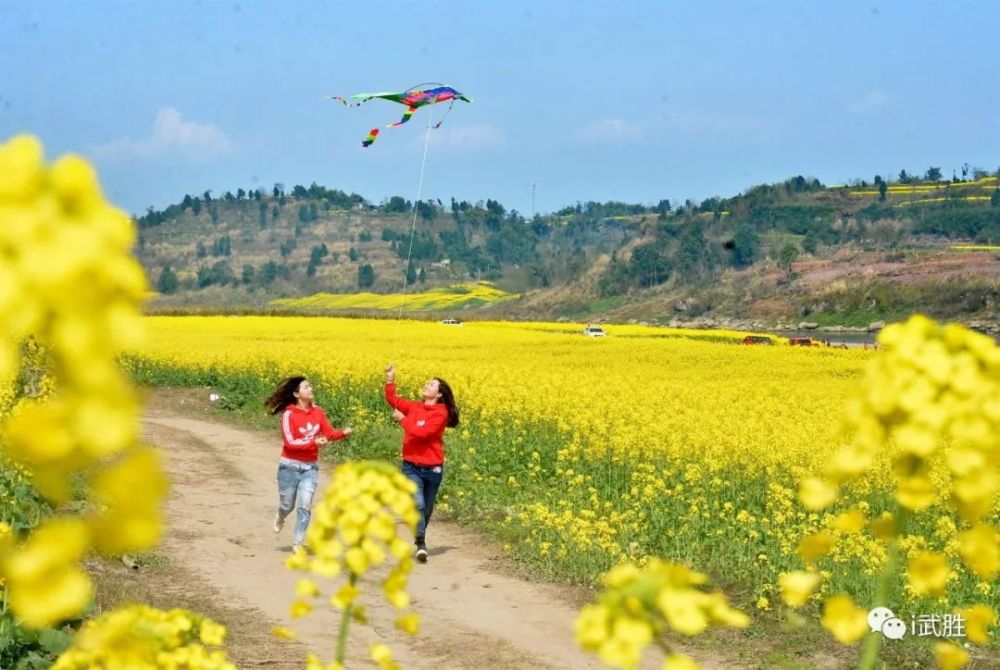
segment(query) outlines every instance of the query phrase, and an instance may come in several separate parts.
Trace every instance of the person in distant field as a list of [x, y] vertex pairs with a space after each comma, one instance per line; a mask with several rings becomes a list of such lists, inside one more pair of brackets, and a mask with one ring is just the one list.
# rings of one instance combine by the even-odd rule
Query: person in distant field
[[314, 404], [314, 391], [308, 379], [302, 376], [293, 376], [283, 381], [264, 403], [272, 415], [282, 414], [281, 429], [283, 446], [277, 472], [279, 502], [273, 525], [274, 533], [281, 532], [286, 518], [297, 504], [297, 515], [293, 543], [293, 552], [298, 552], [302, 546], [311, 517], [312, 502], [318, 482], [318, 452], [320, 447], [351, 435], [353, 431], [349, 426], [340, 431], [331, 426], [322, 408]]
[[432, 378], [425, 383], [420, 401], [412, 401], [399, 398], [396, 394], [394, 365], [386, 366], [385, 398], [387, 402], [393, 409], [393, 418], [399, 422], [404, 432], [401, 469], [404, 475], [416, 485], [415, 501], [420, 517], [415, 534], [416, 558], [421, 563], [427, 562], [426, 530], [433, 511], [435, 500], [442, 482], [445, 459], [443, 436], [446, 428], [458, 426], [459, 414], [451, 387], [441, 378]]

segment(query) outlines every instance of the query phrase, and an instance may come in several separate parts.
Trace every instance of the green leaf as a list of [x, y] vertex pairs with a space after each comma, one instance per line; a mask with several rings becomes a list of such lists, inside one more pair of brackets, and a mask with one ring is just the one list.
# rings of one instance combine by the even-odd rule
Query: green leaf
[[40, 647], [46, 651], [54, 655], [61, 654], [70, 644], [72, 639], [70, 635], [60, 630], [46, 628], [39, 631], [38, 642]]

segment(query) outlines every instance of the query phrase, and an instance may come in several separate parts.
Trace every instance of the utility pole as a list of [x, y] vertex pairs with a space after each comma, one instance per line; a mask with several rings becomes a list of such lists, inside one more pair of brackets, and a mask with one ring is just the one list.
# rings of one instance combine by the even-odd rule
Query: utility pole
[[533, 220], [535, 213], [535, 203], [536, 187], [536, 183], [532, 183], [531, 211], [530, 219]]

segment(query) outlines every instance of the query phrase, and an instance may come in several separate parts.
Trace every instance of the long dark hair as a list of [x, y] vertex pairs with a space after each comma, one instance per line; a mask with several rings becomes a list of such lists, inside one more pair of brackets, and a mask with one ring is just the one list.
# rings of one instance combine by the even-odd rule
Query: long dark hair
[[307, 379], [303, 376], [293, 376], [282, 381], [274, 392], [264, 401], [264, 406], [268, 408], [271, 415], [276, 415], [284, 410], [288, 405], [297, 403], [297, 399], [294, 395], [298, 390], [301, 383]]
[[453, 392], [449, 384], [440, 378], [434, 378], [438, 383], [441, 396], [440, 402], [445, 405], [448, 411], [448, 427], [456, 427], [459, 423], [459, 411], [456, 405]]

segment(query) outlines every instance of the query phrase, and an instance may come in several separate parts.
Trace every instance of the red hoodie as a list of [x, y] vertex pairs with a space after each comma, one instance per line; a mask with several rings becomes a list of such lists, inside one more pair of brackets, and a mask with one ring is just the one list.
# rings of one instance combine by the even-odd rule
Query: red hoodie
[[444, 452], [443, 435], [449, 419], [447, 407], [441, 403], [426, 405], [422, 402], [411, 401], [397, 397], [395, 391], [395, 384], [390, 382], [385, 385], [385, 394], [388, 404], [406, 415], [400, 423], [404, 431], [402, 454], [403, 460], [426, 466], [435, 466], [444, 464]]
[[331, 441], [342, 440], [345, 436], [343, 432], [332, 427], [323, 410], [314, 404], [308, 409], [303, 409], [296, 404], [289, 404], [283, 413], [281, 422], [283, 442], [282, 456], [290, 459], [307, 462], [316, 462], [318, 454], [318, 446], [315, 441], [319, 433]]

